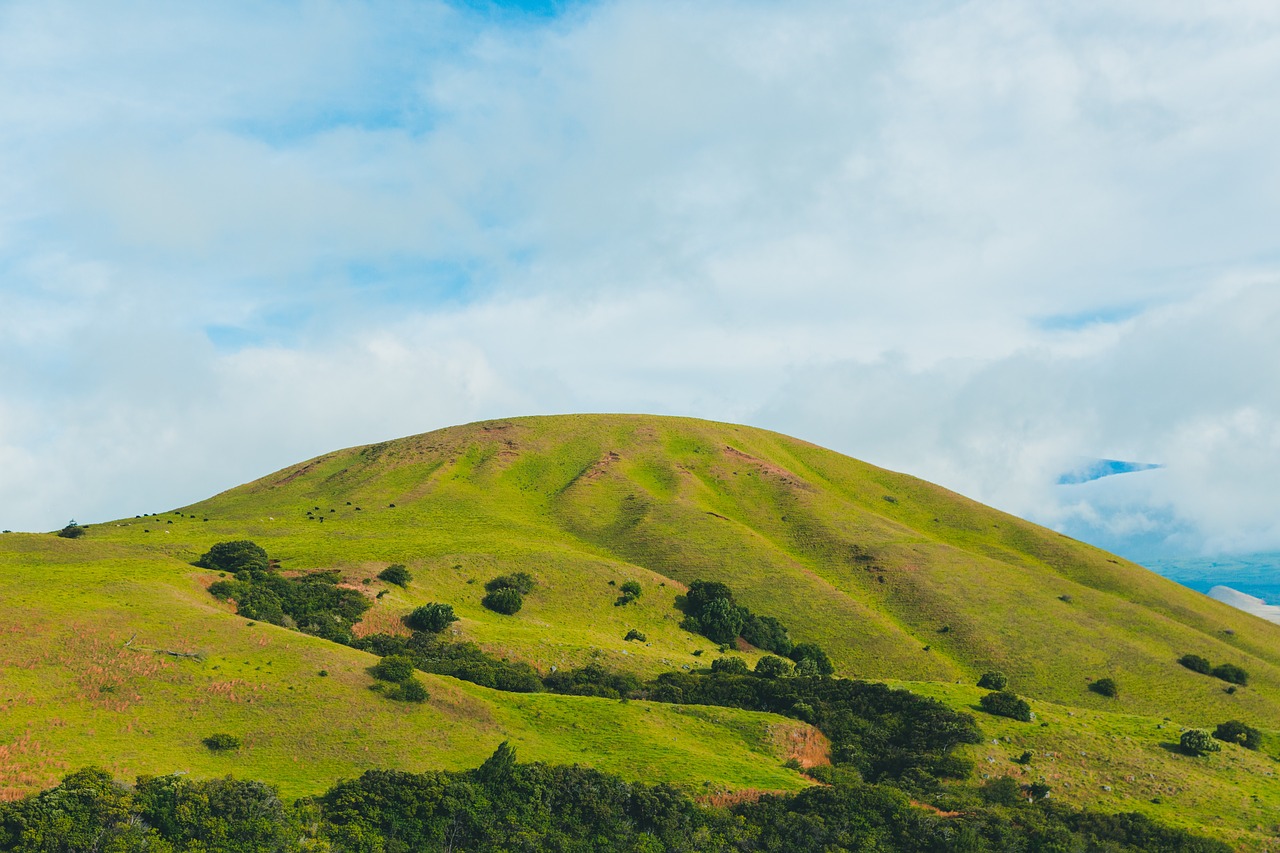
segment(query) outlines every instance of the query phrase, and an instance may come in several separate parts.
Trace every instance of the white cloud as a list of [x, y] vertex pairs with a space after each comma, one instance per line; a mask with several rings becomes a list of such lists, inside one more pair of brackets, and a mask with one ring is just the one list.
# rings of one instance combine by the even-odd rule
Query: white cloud
[[[760, 422], [914, 474], [1109, 544], [1170, 540], [1184, 550], [1280, 547], [1274, 453], [1280, 408], [1274, 387], [1277, 245], [1280, 17], [1270, 3], [1221, 6], [1138, 2], [1060, 7], [1010, 0], [871, 9], [817, 3], [668, 5], [626, 0], [583, 7], [543, 25], [495, 23], [443, 5], [129, 7], [14, 2], [0, 12], [0, 457], [0, 526], [45, 527], [180, 504], [324, 450], [486, 416], [576, 410], [650, 411]], [[1093, 455], [1167, 463], [1169, 468], [1068, 488], [1052, 482], [1079, 458]]]

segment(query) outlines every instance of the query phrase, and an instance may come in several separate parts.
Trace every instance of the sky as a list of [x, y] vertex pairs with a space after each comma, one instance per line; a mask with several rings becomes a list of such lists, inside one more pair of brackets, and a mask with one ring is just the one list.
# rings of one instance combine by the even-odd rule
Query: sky
[[[0, 1], [0, 528], [39, 531], [178, 507], [325, 451], [487, 418], [596, 410], [683, 415], [764, 426], [920, 477], [1132, 557], [1280, 552], [1280, 57], [1280, 7], [1270, 0], [1043, 2], [494, 2], [101, 3]], [[1101, 460], [1138, 463], [1131, 472], [1076, 483]]]

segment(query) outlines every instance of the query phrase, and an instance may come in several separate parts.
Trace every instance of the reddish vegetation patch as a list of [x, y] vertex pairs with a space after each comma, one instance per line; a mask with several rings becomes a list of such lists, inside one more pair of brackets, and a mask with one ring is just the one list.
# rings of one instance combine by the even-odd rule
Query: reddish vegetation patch
[[940, 817], [951, 818], [962, 816], [963, 812], [953, 811], [944, 811], [932, 805], [914, 800], [911, 800], [911, 805], [928, 811]]
[[19, 799], [35, 791], [52, 787], [67, 770], [66, 764], [58, 761], [33, 738], [29, 729], [10, 744], [0, 744], [0, 801], [11, 801]]
[[817, 766], [825, 766], [830, 764], [830, 742], [821, 732], [814, 728], [806, 726], [802, 728], [794, 728], [785, 731], [783, 745], [787, 760], [795, 759], [804, 770]]
[[579, 481], [589, 481], [597, 479], [605, 474], [612, 465], [620, 460], [621, 456], [615, 451], [609, 451], [604, 454], [584, 472], [578, 477]]
[[272, 484], [274, 486], [282, 486], [287, 484], [302, 476], [330, 458], [326, 456], [304, 465]]
[[700, 796], [695, 799], [701, 804], [725, 808], [744, 803], [755, 803], [764, 796], [784, 794], [789, 793], [784, 791], [757, 789], [748, 788], [734, 791], [726, 791]]
[[375, 608], [366, 612], [361, 620], [352, 626], [352, 633], [358, 638], [380, 633], [396, 636], [409, 636], [413, 632], [400, 620], [403, 614], [394, 612], [385, 608]]
[[724, 452], [727, 456], [741, 460], [750, 464], [761, 472], [777, 477], [785, 484], [809, 488], [807, 484], [797, 475], [782, 467], [745, 453], [729, 445], [725, 445]]

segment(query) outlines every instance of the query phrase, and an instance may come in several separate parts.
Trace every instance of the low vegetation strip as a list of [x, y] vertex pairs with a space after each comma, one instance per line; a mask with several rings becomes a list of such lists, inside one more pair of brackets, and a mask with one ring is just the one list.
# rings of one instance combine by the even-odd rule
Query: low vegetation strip
[[847, 780], [792, 795], [767, 795], [726, 808], [702, 805], [675, 787], [631, 782], [581, 766], [516, 763], [515, 751], [504, 742], [485, 763], [470, 771], [409, 773], [379, 769], [339, 783], [320, 796], [285, 804], [270, 785], [228, 778], [203, 781], [180, 776], [140, 777], [133, 786], [120, 784], [104, 771], [88, 768], [67, 776], [59, 787], [0, 807], [0, 850], [16, 853], [149, 850], [182, 852], [276, 851], [282, 853], [320, 850], [379, 851], [439, 850], [466, 851], [542, 850], [695, 851], [702, 853], [822, 853], [855, 850], [910, 853], [931, 851], [1100, 850], [1120, 853], [1229, 853], [1225, 844], [1156, 825], [1138, 814], [1098, 815], [1045, 801], [1027, 802], [1004, 785], [999, 795], [949, 802], [946, 808], [920, 808], [906, 794], [888, 787]]

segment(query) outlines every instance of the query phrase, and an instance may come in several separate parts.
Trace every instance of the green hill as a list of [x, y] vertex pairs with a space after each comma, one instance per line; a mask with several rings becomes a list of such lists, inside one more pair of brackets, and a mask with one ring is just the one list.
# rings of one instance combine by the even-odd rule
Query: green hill
[[[805, 442], [753, 428], [674, 418], [604, 415], [524, 418], [469, 425], [327, 454], [190, 506], [151, 516], [91, 525], [78, 541], [28, 534], [0, 536], [0, 625], [4, 626], [0, 787], [16, 792], [48, 784], [62, 771], [103, 755], [120, 774], [181, 770], [263, 777], [292, 794], [312, 792], [368, 766], [472, 766], [508, 737], [531, 759], [583, 762], [624, 775], [716, 788], [796, 789], [805, 779], [781, 766], [790, 745], [817, 737], [794, 720], [747, 712], [492, 691], [447, 678], [425, 678], [433, 700], [412, 710], [368, 691], [370, 655], [270, 625], [249, 625], [204, 590], [217, 576], [189, 565], [216, 541], [251, 538], [288, 570], [339, 569], [347, 584], [379, 596], [358, 630], [400, 631], [400, 616], [426, 601], [449, 602], [460, 618], [449, 635], [547, 672], [592, 662], [644, 675], [704, 665], [719, 653], [715, 643], [683, 630], [675, 598], [694, 579], [723, 581], [751, 611], [781, 619], [796, 640], [821, 644], [843, 676], [930, 683], [961, 706], [974, 700], [945, 687], [999, 668], [1020, 695], [1096, 719], [1138, 719], [1153, 729], [1166, 717], [1201, 728], [1234, 718], [1271, 731], [1280, 717], [1280, 628], [1208, 599], [1114, 556], [906, 475], [889, 472]], [[481, 607], [485, 580], [516, 570], [531, 574], [537, 585], [514, 618]], [[1228, 694], [1225, 683], [1177, 664], [1188, 652], [1247, 670], [1249, 683]], [[222, 728], [247, 734], [247, 748], [235, 759], [208, 753], [198, 738]], [[404, 590], [375, 579], [393, 563], [406, 564], [414, 578]], [[1087, 689], [1102, 676], [1116, 679], [1120, 695], [1108, 699]], [[615, 603], [623, 582], [638, 581], [643, 594], [625, 607]], [[1219, 830], [1252, 832], [1255, 819], [1242, 813]], [[1261, 797], [1276, 799], [1274, 777], [1256, 775]], [[200, 654], [204, 660], [148, 652], [153, 649]], [[644, 643], [623, 640], [632, 627], [647, 635]], [[1211, 775], [1197, 786], [1237, 784]], [[1055, 725], [1042, 737], [1067, 737]], [[1101, 807], [1126, 808], [1120, 796]]]

